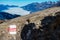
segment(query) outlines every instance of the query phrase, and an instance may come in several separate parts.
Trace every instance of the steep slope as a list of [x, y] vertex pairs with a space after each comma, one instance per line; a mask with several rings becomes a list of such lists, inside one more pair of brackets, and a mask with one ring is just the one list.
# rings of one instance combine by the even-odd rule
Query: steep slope
[[[25, 36], [23, 37], [23, 34], [26, 35], [24, 34], [25, 31], [29, 30], [29, 25], [30, 27], [34, 27], [32, 29], [34, 29], [35, 30], [36, 29], [37, 31], [32, 31], [32, 32], [35, 32], [36, 34], [34, 34], [34, 35], [36, 35], [34, 38], [36, 38], [36, 40], [40, 40], [36, 38], [37, 35], [37, 33], [40, 32], [37, 29], [39, 29], [39, 27], [42, 27], [42, 25], [44, 25], [44, 24], [42, 24], [42, 21], [45, 20], [44, 18], [48, 17], [46, 20], [47, 20], [46, 22], [43, 22], [43, 23], [46, 23], [45, 25], [47, 25], [50, 22], [56, 18], [54, 16], [56, 12], [60, 11], [60, 7], [49, 8], [51, 8], [31, 14], [29, 14], [30, 15], [22, 16], [22, 17], [20, 17], [11, 20], [13, 20], [8, 21], [1, 24], [0, 24], [0, 38], [1, 40], [10, 40], [13, 39], [14, 40], [13, 38], [13, 36], [10, 35], [8, 32], [8, 30], [7, 30], [10, 25], [16, 25], [17, 26], [17, 34], [15, 35], [16, 36], [16, 40], [21, 40], [21, 39], [26, 40], [24, 39]], [[44, 31], [41, 28], [40, 31]], [[25, 27], [27, 27], [26, 30], [25, 30]], [[53, 16], [53, 17], [49, 17], [49, 16]], [[41, 40], [44, 40], [44, 39], [41, 39]], [[50, 18], [49, 20], [48, 18]], [[53, 19], [51, 20], [51, 19]], [[47, 22], [47, 21], [49, 21]], [[22, 30], [22, 29], [24, 29]], [[30, 38], [28, 37], [28, 38]], [[25, 30], [25, 31], [24, 31]], [[23, 31], [24, 31], [24, 32]], [[38, 31], [38, 32], [37, 32]], [[28, 34], [29, 35], [29, 34]], [[33, 34], [32, 35], [33, 35]], [[32, 40], [32, 39], [31, 39]]]

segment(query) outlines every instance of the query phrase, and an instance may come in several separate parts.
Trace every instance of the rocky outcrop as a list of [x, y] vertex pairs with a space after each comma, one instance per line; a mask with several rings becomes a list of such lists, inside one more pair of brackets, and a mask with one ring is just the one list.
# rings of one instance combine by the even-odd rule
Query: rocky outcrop
[[[54, 40], [54, 39], [51, 39], [52, 37], [51, 36], [48, 36], [50, 32], [49, 31], [48, 29], [45, 28], [48, 27], [49, 25], [51, 26], [52, 25], [52, 19], [53, 21], [56, 19], [55, 13], [60, 11], [60, 7], [54, 7], [54, 8], [50, 8], [43, 11], [40, 11], [33, 14], [29, 14], [30, 15], [22, 16], [22, 17], [20, 17], [13, 19], [12, 20], [5, 22], [4, 23], [0, 24], [0, 34], [1, 34], [0, 37], [1, 40], [46, 40], [46, 39], [49, 40], [49, 39]], [[16, 35], [11, 35], [11, 34], [9, 34], [8, 28], [10, 25], [16, 25], [17, 26], [17, 34]], [[47, 37], [49, 37], [48, 39]], [[58, 38], [57, 40], [59, 40]], [[40, 37], [42, 37], [40, 38]], [[49, 29], [50, 29], [50, 28]], [[2, 36], [1, 35], [2, 35]], [[46, 36], [47, 35], [47, 36]], [[14, 38], [13, 38], [14, 37]], [[55, 37], [54, 38], [55, 38]], [[16, 39], [15, 38], [16, 38]]]
[[0, 24], [6, 21], [4, 21], [4, 20], [0, 20]]

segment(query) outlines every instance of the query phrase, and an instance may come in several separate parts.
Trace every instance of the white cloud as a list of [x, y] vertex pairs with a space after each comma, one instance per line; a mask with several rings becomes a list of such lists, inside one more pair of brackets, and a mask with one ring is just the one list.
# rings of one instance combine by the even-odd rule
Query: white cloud
[[23, 10], [22, 8], [15, 7], [13, 8], [9, 8], [8, 10], [4, 10], [2, 11], [7, 12], [11, 14], [15, 14], [22, 15], [22, 16], [25, 15], [30, 14], [30, 11]]

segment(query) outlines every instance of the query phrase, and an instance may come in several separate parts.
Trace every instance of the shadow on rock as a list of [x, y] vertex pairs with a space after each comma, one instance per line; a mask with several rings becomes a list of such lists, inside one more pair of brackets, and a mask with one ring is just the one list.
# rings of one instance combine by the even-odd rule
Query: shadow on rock
[[57, 15], [55, 16], [48, 16], [41, 20], [41, 25], [43, 26], [38, 29], [32, 29], [37, 26], [33, 23], [30, 23], [26, 24], [22, 30], [21, 35], [22, 40], [60, 40], [60, 12], [54, 13]]

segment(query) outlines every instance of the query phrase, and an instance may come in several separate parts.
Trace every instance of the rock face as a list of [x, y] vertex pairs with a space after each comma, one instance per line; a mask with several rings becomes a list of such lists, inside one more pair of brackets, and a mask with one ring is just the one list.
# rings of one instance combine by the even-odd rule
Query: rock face
[[[16, 18], [9, 21], [5, 22], [4, 23], [0, 24], [0, 38], [1, 40], [60, 40], [59, 37], [57, 35], [59, 35], [59, 31], [56, 31], [56, 29], [55, 30], [53, 30], [55, 24], [52, 23], [57, 23], [54, 21], [58, 19], [59, 20], [57, 17], [57, 16], [55, 16], [56, 15], [55, 13], [60, 11], [60, 7], [54, 7], [54, 8], [50, 8], [43, 11], [37, 12], [33, 14], [29, 14], [30, 15], [22, 16], [22, 17], [18, 17], [18, 18]], [[9, 32], [8, 32], [8, 28], [10, 25], [16, 25], [17, 26], [17, 30], [16, 31], [17, 31], [17, 34], [16, 35], [11, 35], [11, 34], [9, 34]], [[55, 31], [58, 32], [58, 34], [55, 34]], [[56, 39], [54, 39], [55, 37]], [[59, 27], [56, 27], [59, 28]], [[53, 30], [53, 31], [50, 30]], [[52, 32], [54, 32], [52, 33]], [[13, 37], [15, 37], [13, 38]], [[60, 18], [60, 17], [59, 17]], [[59, 23], [60, 23], [60, 22]], [[53, 27], [53, 28], [52, 27]], [[50, 29], [51, 28], [51, 29]], [[53, 34], [54, 34], [54, 35]], [[56, 36], [55, 36], [56, 35]], [[53, 37], [53, 38], [52, 38]]]

